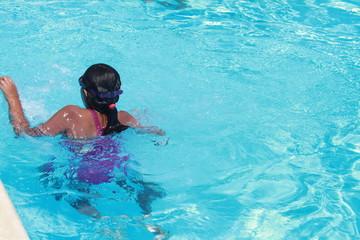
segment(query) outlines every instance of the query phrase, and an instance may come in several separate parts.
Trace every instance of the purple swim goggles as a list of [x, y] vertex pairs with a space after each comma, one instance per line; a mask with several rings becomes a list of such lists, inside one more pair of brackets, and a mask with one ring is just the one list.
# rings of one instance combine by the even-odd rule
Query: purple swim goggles
[[113, 98], [122, 94], [123, 92], [123, 90], [117, 90], [110, 92], [101, 92], [91, 89], [87, 88], [87, 87], [83, 82], [83, 77], [80, 77], [79, 80], [79, 85], [83, 88], [84, 88], [91, 93], [99, 97], [104, 99], [107, 98]]

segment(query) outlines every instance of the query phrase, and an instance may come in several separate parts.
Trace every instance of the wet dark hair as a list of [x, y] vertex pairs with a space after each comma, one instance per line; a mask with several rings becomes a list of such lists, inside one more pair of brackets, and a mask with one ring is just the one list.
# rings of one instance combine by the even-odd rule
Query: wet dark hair
[[[123, 125], [118, 121], [117, 110], [116, 106], [112, 105], [116, 103], [119, 99], [119, 95], [123, 92], [120, 90], [121, 86], [121, 82], [119, 73], [115, 69], [108, 65], [104, 64], [94, 64], [87, 69], [83, 75], [79, 80], [79, 82], [82, 87], [81, 91], [83, 100], [87, 108], [93, 109], [107, 116], [108, 123], [105, 129], [103, 129], [103, 135], [109, 134], [113, 132], [120, 132], [128, 128], [127, 126]], [[87, 96], [82, 92], [84, 87], [87, 91]]]

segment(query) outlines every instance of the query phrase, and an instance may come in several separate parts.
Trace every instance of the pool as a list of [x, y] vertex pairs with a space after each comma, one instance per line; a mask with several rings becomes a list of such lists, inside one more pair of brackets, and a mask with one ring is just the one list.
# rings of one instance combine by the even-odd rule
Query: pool
[[31, 239], [153, 239], [155, 235], [148, 230], [149, 226], [158, 226], [170, 234], [169, 239], [359, 239], [360, 215], [360, 141], [359, 116], [360, 38], [360, 3], [354, 0], [253, 1], [247, 0], [109, 1], [47, 1], [41, 0], [13, 1], [5, 0], [0, 3], [1, 46], [0, 75], [10, 75], [17, 83], [26, 114], [32, 124], [37, 124], [49, 118], [55, 111], [68, 104], [82, 105], [77, 80], [84, 70], [93, 63], [104, 62], [113, 66], [120, 72], [124, 91], [118, 107], [131, 112], [145, 122], [157, 125], [167, 131], [166, 137], [142, 135], [130, 130], [114, 138], [122, 147], [124, 154], [130, 156], [129, 167], [139, 178], [155, 184], [165, 191], [167, 195], [152, 202], [152, 216], [144, 220], [138, 204], [130, 198], [114, 182], [92, 186], [91, 203], [107, 218], [97, 220], [79, 213], [64, 200], [54, 197], [64, 193], [77, 196], [90, 196], [66, 185], [60, 188], [44, 186], [39, 168], [50, 161], [55, 161], [60, 170], [52, 175], [63, 179], [62, 167], [69, 167], [69, 152], [61, 146], [63, 138], [15, 138], [9, 123], [5, 100], [0, 96], [0, 121], [4, 124], [0, 129], [0, 176]]

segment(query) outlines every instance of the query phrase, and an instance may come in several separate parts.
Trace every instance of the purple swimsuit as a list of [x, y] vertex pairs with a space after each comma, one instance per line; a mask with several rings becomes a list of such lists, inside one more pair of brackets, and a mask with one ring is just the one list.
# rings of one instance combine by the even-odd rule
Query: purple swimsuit
[[94, 120], [94, 121], [96, 128], [97, 136], [102, 136], [103, 133], [102, 128], [100, 124], [100, 122], [98, 117], [95, 111], [96, 110], [90, 109], [89, 109], [91, 113]]
[[[109, 182], [115, 177], [113, 174], [114, 169], [121, 169], [124, 174], [127, 175], [127, 163], [130, 157], [126, 156], [120, 156], [121, 152], [121, 148], [120, 143], [115, 141], [109, 137], [104, 138], [99, 138], [93, 141], [83, 143], [81, 142], [67, 142], [66, 146], [71, 152], [75, 153], [75, 157], [69, 162], [77, 164], [77, 168], [72, 168], [66, 173], [66, 177], [70, 179], [76, 178], [79, 181], [94, 184], [100, 184], [105, 182]], [[103, 132], [99, 120], [95, 111], [91, 109], [89, 109], [94, 119], [97, 135], [102, 136]]]
[[[122, 151], [120, 142], [113, 139], [109, 136], [99, 138], [103, 132], [98, 118], [95, 111], [91, 109], [89, 109], [94, 119], [96, 130], [98, 137], [93, 139], [89, 139], [85, 141], [68, 140], [60, 143], [62, 146], [69, 150], [73, 155], [69, 160], [69, 167], [66, 167], [64, 174], [66, 179], [82, 183], [98, 184], [111, 182], [114, 177], [114, 170], [116, 170], [116, 174], [122, 174], [127, 175], [129, 156], [124, 154]], [[48, 176], [53, 175], [50, 173], [55, 171], [56, 167], [53, 162], [49, 162], [45, 167]]]

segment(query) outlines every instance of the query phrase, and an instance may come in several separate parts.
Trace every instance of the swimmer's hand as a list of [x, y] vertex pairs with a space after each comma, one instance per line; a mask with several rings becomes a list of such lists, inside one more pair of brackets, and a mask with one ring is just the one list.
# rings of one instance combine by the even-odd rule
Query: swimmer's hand
[[16, 134], [19, 135], [24, 131], [30, 135], [38, 135], [36, 134], [34, 129], [30, 129], [28, 120], [25, 118], [21, 103], [19, 97], [18, 91], [15, 84], [11, 78], [5, 76], [1, 76], [0, 79], [0, 89], [2, 90], [5, 97], [8, 103], [9, 109], [9, 114], [12, 125]]
[[158, 129], [160, 130], [156, 133], [154, 133], [160, 136], [163, 136], [167, 133], [161, 129]]
[[2, 76], [0, 78], [0, 89], [2, 90], [5, 97], [8, 102], [19, 98], [18, 92], [15, 84], [11, 78], [10, 77]]
[[151, 126], [146, 126], [136, 125], [134, 128], [140, 132], [140, 133], [155, 134], [159, 136], [164, 136], [166, 134], [164, 130], [157, 128], [159, 127]]
[[150, 126], [152, 127], [147, 127], [143, 128], [147, 130], [144, 130], [148, 133], [157, 134], [155, 135], [164, 136], [166, 134], [165, 131], [154, 126]]

